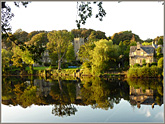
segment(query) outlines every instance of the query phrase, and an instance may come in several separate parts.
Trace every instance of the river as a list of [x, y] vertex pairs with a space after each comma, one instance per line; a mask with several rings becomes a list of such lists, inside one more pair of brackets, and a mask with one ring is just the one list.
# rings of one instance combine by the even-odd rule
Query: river
[[98, 123], [109, 122], [164, 122], [164, 115], [163, 92], [163, 81], [160, 79], [134, 79], [112, 78], [86, 77], [79, 78], [67, 77], [58, 77], [46, 78], [30, 76], [22, 77], [10, 76], [12, 77], [2, 77], [2, 94], [1, 115], [1, 119], [3, 123], [11, 123], [9, 122], [18, 123], [73, 123], [71, 122], [79, 123], [90, 122], [88, 123], [100, 122]]

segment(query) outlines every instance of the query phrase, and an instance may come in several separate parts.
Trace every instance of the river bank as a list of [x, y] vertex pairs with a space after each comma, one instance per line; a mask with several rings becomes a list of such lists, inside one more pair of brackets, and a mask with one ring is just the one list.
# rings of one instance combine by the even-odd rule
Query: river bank
[[[2, 73], [3, 76], [31, 76], [29, 75], [47, 77], [54, 76], [67, 76], [80, 77], [84, 76], [83, 77], [87, 76], [88, 77], [96, 76], [94, 75], [92, 75], [89, 71], [88, 73], [82, 69], [77, 68], [65, 69], [60, 69], [62, 70], [54, 69], [46, 68], [43, 70], [33, 70], [33, 74], [30, 74], [28, 70], [24, 70], [10, 71], [5, 72], [7, 73]], [[127, 75], [127, 71], [113, 71], [111, 72], [110, 72], [99, 75], [99, 77], [121, 77], [119, 76], [126, 77]]]

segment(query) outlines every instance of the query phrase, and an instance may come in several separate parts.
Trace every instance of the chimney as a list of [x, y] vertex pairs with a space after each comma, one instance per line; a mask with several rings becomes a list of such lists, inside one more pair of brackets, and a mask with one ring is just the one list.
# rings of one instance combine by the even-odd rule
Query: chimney
[[141, 45], [138, 41], [137, 44], [137, 49], [140, 49]]
[[156, 48], [155, 41], [152, 41], [152, 47]]

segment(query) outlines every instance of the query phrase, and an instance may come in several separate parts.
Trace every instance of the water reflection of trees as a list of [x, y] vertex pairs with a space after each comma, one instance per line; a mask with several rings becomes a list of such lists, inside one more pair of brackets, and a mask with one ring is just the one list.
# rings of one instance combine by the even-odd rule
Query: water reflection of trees
[[114, 103], [118, 104], [120, 102], [121, 98], [128, 100], [128, 96], [129, 90], [128, 85], [124, 82], [117, 79], [102, 79], [98, 77], [94, 77], [96, 78], [85, 79], [81, 82], [83, 82], [83, 87], [81, 88], [81, 92], [82, 100], [85, 104], [90, 105], [92, 105], [92, 108], [101, 108], [106, 110], [110, 108], [111, 110], [114, 106]]
[[2, 103], [8, 105], [15, 105], [13, 106], [19, 105], [25, 108], [32, 105], [32, 104], [37, 105], [53, 105], [52, 112], [55, 116], [59, 116], [61, 117], [74, 115], [77, 111], [76, 105], [90, 105], [93, 109], [100, 108], [106, 110], [114, 108], [114, 104], [118, 104], [122, 98], [130, 102], [130, 86], [133, 87], [138, 88], [142, 87], [143, 90], [150, 89], [154, 90], [154, 100], [161, 106], [162, 97], [163, 93], [161, 80], [157, 80], [153, 81], [153, 78], [151, 81], [135, 80], [129, 79], [128, 82], [121, 79], [109, 78], [104, 79], [97, 77], [87, 77], [76, 80], [64, 80], [57, 76], [55, 80], [53, 79], [43, 79], [39, 77], [3, 77], [2, 86]]
[[127, 79], [128, 83], [130, 86], [130, 101], [131, 105], [137, 105], [138, 108], [140, 108], [140, 105], [143, 104], [151, 105], [153, 109], [154, 107], [154, 105], [159, 105], [160, 107], [163, 103], [163, 83], [162, 79], [156, 79], [158, 78], [154, 79], [155, 78], [150, 79], [152, 78], [148, 79], [150, 78], [143, 80], [145, 79], [134, 79], [131, 78]]
[[74, 102], [76, 96], [75, 95], [76, 90], [75, 85], [74, 83], [68, 83], [64, 82], [64, 84], [60, 77], [59, 76], [57, 83], [56, 81], [54, 81], [54, 85], [51, 88], [50, 94], [52, 97], [56, 102], [56, 104], [54, 104], [54, 109], [53, 107], [52, 114], [54, 114], [56, 116], [64, 116], [64, 115], [66, 116], [75, 115], [75, 113], [77, 110], [72, 103]]

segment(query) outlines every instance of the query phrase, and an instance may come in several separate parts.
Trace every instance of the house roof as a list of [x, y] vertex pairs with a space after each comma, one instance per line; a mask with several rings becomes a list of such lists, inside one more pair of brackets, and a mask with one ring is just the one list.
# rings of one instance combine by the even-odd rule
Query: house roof
[[149, 53], [154, 53], [155, 48], [153, 47], [152, 46], [152, 45], [148, 46], [143, 46], [141, 47], [146, 53], [151, 54]]
[[[144, 50], [145, 52], [149, 54], [154, 53], [154, 47], [152, 45], [148, 45], [146, 46], [141, 46], [140, 48]], [[137, 46], [131, 46], [130, 48], [130, 52], [135, 52], [137, 48]]]

